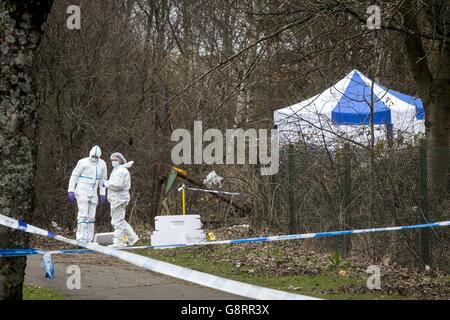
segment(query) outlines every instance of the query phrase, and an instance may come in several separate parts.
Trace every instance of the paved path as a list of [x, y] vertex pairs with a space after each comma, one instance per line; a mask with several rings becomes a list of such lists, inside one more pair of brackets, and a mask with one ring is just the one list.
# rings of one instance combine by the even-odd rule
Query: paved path
[[[51, 256], [55, 268], [56, 278], [52, 280], [46, 279], [40, 265], [42, 256], [29, 256], [26, 271], [25, 283], [53, 289], [55, 291], [66, 294], [74, 299], [89, 300], [120, 300], [124, 299], [141, 300], [195, 300], [206, 299], [210, 300], [243, 299], [243, 297], [238, 296], [186, 282], [140, 268], [115, 258], [99, 254], [87, 254], [61, 255]], [[81, 290], [69, 290], [66, 284], [67, 278], [71, 275], [66, 273], [66, 268], [71, 265], [79, 265], [81, 272]]]

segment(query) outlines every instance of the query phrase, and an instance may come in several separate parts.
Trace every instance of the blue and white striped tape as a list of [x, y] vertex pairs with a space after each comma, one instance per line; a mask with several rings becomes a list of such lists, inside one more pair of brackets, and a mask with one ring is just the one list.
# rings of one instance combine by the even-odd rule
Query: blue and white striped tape
[[262, 237], [238, 239], [215, 241], [208, 241], [196, 243], [190, 243], [166, 245], [150, 246], [139, 246], [122, 248], [122, 250], [151, 249], [157, 249], [181, 247], [207, 245], [230, 244], [234, 244], [251, 243], [262, 242], [281, 241], [314, 238], [328, 237], [346, 235], [355, 234], [374, 233], [394, 231], [431, 228], [450, 226], [450, 221], [443, 221], [434, 223], [413, 225], [393, 227], [372, 228], [366, 229], [362, 229], [339, 231], [313, 233], [299, 234], [285, 235]]
[[[126, 247], [118, 249], [120, 250], [158, 249], [184, 247], [208, 245], [231, 244], [253, 243], [260, 242], [282, 241], [291, 240], [312, 238], [316, 238], [337, 236], [355, 234], [374, 233], [394, 231], [444, 227], [450, 225], [450, 221], [444, 221], [442, 222], [403, 226], [375, 228], [338, 231], [300, 234], [274, 236], [238, 239], [215, 241], [208, 241], [196, 243], [171, 244], [169, 245], [145, 246]], [[41, 254], [46, 252], [35, 249], [11, 249], [9, 250], [0, 250], [0, 257], [4, 256]], [[59, 250], [51, 252], [55, 254], [63, 254], [78, 253], [93, 252], [90, 250]]]
[[208, 241], [196, 243], [191, 243], [167, 245], [149, 246], [144, 246], [126, 247], [122, 250], [151, 249], [158, 249], [207, 245], [251, 243], [262, 242], [281, 241], [312, 238], [316, 238], [337, 236], [355, 234], [373, 233], [417, 229], [434, 228], [450, 226], [450, 221], [443, 221], [434, 223], [413, 225], [393, 227], [372, 228], [366, 229], [362, 229], [339, 231], [313, 233], [299, 234], [285, 235], [262, 237], [238, 239], [215, 241]]
[[32, 255], [41, 254], [45, 254], [45, 252], [37, 249], [0, 249], [0, 257], [15, 257]]
[[73, 250], [63, 250], [65, 249], [50, 251], [46, 251], [38, 249], [30, 248], [28, 249], [0, 249], [0, 257], [16, 257], [34, 255], [38, 255], [42, 254], [43, 255], [48, 253], [53, 254], [64, 254], [85, 253], [93, 253], [96, 251], [83, 249]]
[[159, 273], [204, 286], [241, 296], [254, 299], [267, 300], [317, 300], [317, 298], [257, 286], [228, 279], [197, 271], [171, 264], [128, 252], [102, 246], [92, 243], [87, 243], [67, 238], [16, 220], [0, 214], [0, 224], [11, 228], [34, 234], [48, 237], [69, 244], [78, 246], [120, 259], [151, 271]]

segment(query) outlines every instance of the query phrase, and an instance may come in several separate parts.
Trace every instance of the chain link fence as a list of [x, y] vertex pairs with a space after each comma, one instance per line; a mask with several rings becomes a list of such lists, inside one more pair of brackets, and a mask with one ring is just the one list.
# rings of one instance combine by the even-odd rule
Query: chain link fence
[[[285, 218], [291, 232], [311, 232], [408, 225], [449, 220], [450, 216], [449, 175], [449, 149], [428, 146], [424, 140], [408, 144], [403, 143], [377, 144], [373, 149], [356, 146], [347, 143], [333, 149], [316, 147], [299, 143], [283, 145], [280, 155], [280, 173], [271, 181], [276, 198], [278, 213]], [[314, 245], [322, 249], [337, 251], [344, 255], [353, 254], [363, 254], [375, 259], [389, 258], [399, 263], [421, 267], [426, 265], [450, 271], [450, 232], [449, 228], [402, 231], [377, 234], [354, 235], [317, 240]]]

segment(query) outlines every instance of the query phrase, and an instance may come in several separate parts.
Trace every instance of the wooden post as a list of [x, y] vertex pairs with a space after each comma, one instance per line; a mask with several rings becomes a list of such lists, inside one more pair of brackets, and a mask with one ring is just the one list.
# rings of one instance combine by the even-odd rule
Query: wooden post
[[154, 225], [154, 219], [155, 217], [160, 215], [161, 207], [161, 200], [163, 188], [163, 185], [165, 180], [164, 176], [160, 175], [165, 171], [161, 171], [162, 167], [161, 165], [155, 164], [153, 167], [153, 175], [154, 183], [152, 196], [150, 205], [151, 209], [150, 223], [153, 227]]

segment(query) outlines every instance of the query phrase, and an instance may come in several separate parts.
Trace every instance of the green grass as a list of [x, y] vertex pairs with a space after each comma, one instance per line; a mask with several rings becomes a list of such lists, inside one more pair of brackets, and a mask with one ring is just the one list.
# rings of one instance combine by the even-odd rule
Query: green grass
[[68, 299], [66, 295], [52, 291], [52, 290], [45, 288], [38, 287], [31, 285], [24, 285], [23, 292], [23, 300], [64, 300]]
[[[365, 286], [365, 280], [363, 279], [348, 277], [342, 277], [332, 271], [319, 275], [271, 276], [265, 276], [255, 275], [248, 273], [249, 267], [241, 266], [239, 268], [233, 264], [228, 262], [220, 262], [210, 259], [191, 251], [179, 249], [165, 249], [163, 250], [146, 250], [140, 253], [149, 257], [204, 272], [243, 282], [271, 288], [290, 292], [328, 299], [367, 299], [371, 300], [390, 299], [407, 299], [407, 297], [382, 295], [376, 293], [370, 294], [352, 294], [342, 293], [325, 295], [320, 293], [321, 290], [334, 289], [350, 285], [361, 286]], [[234, 256], [238, 253], [218, 249], [215, 254], [227, 253], [226, 257]], [[281, 251], [274, 254], [278, 258], [282, 257]]]

